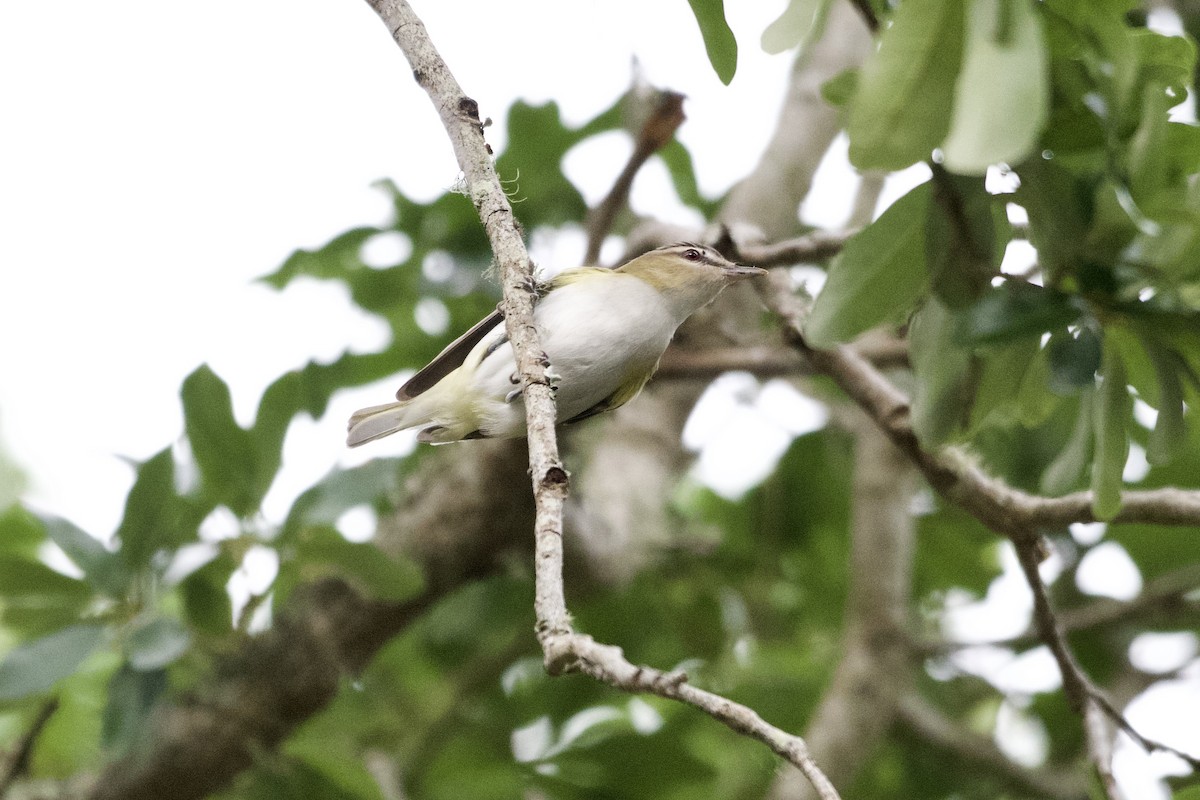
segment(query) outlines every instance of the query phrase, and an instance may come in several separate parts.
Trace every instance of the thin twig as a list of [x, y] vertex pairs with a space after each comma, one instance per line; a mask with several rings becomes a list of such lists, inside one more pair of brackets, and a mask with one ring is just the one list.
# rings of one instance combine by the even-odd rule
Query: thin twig
[[685, 118], [682, 106], [685, 95], [671, 91], [664, 91], [659, 94], [655, 107], [639, 133], [634, 149], [624, 167], [607, 196], [591, 213], [587, 222], [588, 240], [584, 264], [597, 263], [604, 240], [611, 230], [619, 212], [626, 206], [634, 179], [637, 173], [653, 154], [668, 144]]
[[0, 780], [0, 798], [4, 797], [15, 782], [21, 778], [27, 771], [34, 746], [45, 727], [59, 707], [59, 697], [53, 696], [41, 706], [26, 732], [21, 736]]
[[645, 691], [694, 705], [739, 732], [760, 740], [807, 775], [823, 800], [838, 800], [837, 792], [809, 756], [802, 739], [769, 725], [750, 709], [687, 684], [683, 673], [668, 674], [630, 664], [616, 647], [601, 644], [573, 631], [565, 605], [562, 571], [563, 560], [562, 537], [563, 509], [569, 479], [559, 460], [554, 432], [555, 410], [545, 373], [547, 360], [538, 343], [532, 316], [531, 266], [505, 194], [492, 165], [475, 101], [466, 96], [432, 43], [423, 24], [405, 0], [367, 0], [388, 27], [413, 69], [413, 74], [437, 108], [452, 143], [467, 189], [484, 225], [502, 271], [506, 324], [523, 383], [536, 514], [535, 595], [536, 630], [550, 675], [577, 670], [627, 691]]
[[1030, 769], [1016, 763], [998, 749], [991, 738], [977, 733], [949, 718], [927, 701], [916, 695], [909, 695], [900, 702], [898, 715], [901, 722], [927, 741], [964, 760], [984, 767], [1013, 787], [1049, 800], [1085, 800], [1088, 796], [1087, 788], [1076, 771], [1062, 772], [1045, 769]]
[[[655, 375], [655, 380], [678, 378], [712, 378], [731, 371], [744, 371], [760, 377], [813, 374], [813, 367], [793, 350], [767, 346], [719, 347], [696, 349], [683, 346], [672, 346], [665, 354]], [[855, 343], [854, 349], [879, 369], [905, 368], [909, 364], [907, 343], [896, 338], [869, 342]]]
[[[1171, 618], [1200, 611], [1200, 603], [1185, 597], [1200, 587], [1200, 564], [1191, 564], [1149, 580], [1137, 596], [1127, 601], [1105, 598], [1081, 607], [1059, 610], [1057, 614], [1061, 629], [1068, 634], [1080, 631], [1106, 627], [1154, 614], [1161, 615], [1155, 619]], [[1033, 646], [1041, 641], [1033, 630], [1012, 637], [981, 642], [939, 641], [915, 641], [911, 643], [912, 652], [922, 656], [931, 656], [979, 646], [1002, 647], [1021, 649]]]
[[727, 255], [732, 259], [764, 267], [787, 266], [796, 264], [823, 261], [840, 252], [847, 241], [859, 231], [852, 229], [843, 231], [831, 231], [817, 230], [796, 238], [771, 244], [732, 243], [733, 247]]

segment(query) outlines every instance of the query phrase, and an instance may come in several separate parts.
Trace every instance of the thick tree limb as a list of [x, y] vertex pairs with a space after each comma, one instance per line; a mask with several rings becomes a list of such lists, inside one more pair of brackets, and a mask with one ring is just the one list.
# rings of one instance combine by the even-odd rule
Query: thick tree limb
[[[815, 758], [828, 769], [831, 779], [843, 786], [851, 783], [860, 766], [872, 753], [891, 725], [900, 698], [909, 689], [914, 669], [904, 634], [909, 625], [915, 522], [908, 509], [915, 486], [915, 470], [873, 423], [857, 413], [851, 427], [856, 437], [852, 497], [851, 549], [841, 651], [837, 666], [805, 733]], [[780, 772], [768, 796], [774, 800], [808, 800], [813, 796], [806, 785], [798, 781], [795, 771]]]
[[559, 460], [554, 430], [556, 413], [545, 371], [548, 364], [539, 344], [532, 316], [533, 301], [531, 265], [483, 137], [477, 104], [465, 95], [433, 45], [423, 25], [405, 0], [369, 0], [410, 62], [414, 76], [430, 96], [449, 135], [470, 196], [487, 231], [503, 277], [504, 303], [507, 331], [517, 357], [526, 406], [530, 465], [535, 505], [535, 597], [536, 629], [550, 674], [578, 670], [625, 690], [650, 692], [693, 705], [740, 732], [758, 739], [805, 772], [823, 798], [838, 798], [836, 791], [808, 756], [803, 740], [766, 724], [750, 709], [686, 684], [686, 677], [634, 666], [623, 658], [619, 649], [595, 643], [590, 637], [574, 633], [566, 607], [563, 588], [563, 509], [569, 479]]
[[90, 800], [198, 800], [227, 785], [235, 775], [251, 765], [260, 752], [274, 747], [305, 720], [326, 706], [337, 692], [343, 676], [360, 670], [380, 646], [426, 608], [435, 595], [428, 593], [403, 604], [388, 604], [364, 599], [342, 581], [329, 579], [298, 590], [271, 630], [251, 640], [224, 663], [215, 679], [188, 701], [158, 707], [132, 752], [107, 767], [89, 794]]

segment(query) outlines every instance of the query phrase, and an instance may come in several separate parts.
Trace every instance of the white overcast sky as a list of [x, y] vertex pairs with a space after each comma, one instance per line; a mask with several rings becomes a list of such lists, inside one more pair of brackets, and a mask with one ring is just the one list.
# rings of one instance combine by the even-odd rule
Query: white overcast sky
[[[0, 441], [31, 480], [28, 501], [107, 537], [118, 520], [132, 473], [120, 456], [142, 459], [178, 438], [182, 430], [177, 391], [184, 376], [205, 361], [230, 383], [239, 417], [247, 422], [265, 384], [291, 367], [385, 344], [385, 328], [357, 311], [335, 285], [305, 282], [281, 294], [250, 283], [278, 266], [294, 248], [316, 246], [349, 227], [385, 222], [388, 205], [370, 183], [388, 176], [417, 199], [431, 199], [453, 184], [458, 171], [435, 114], [380, 20], [362, 0], [213, 0], [207, 3], [58, 1], [0, 4], [0, 410]], [[752, 167], [773, 125], [790, 59], [759, 50], [760, 31], [783, 9], [783, 1], [727, 3], [742, 54], [732, 86], [722, 86], [707, 63], [698, 29], [685, 0], [416, 0], [415, 7], [465, 89], [496, 122], [488, 136], [498, 152], [504, 144], [503, 113], [513, 99], [558, 100], [569, 123], [581, 123], [609, 105], [628, 85], [634, 55], [651, 82], [686, 93], [689, 121], [679, 133], [692, 152], [703, 191], [720, 193]], [[754, 414], [732, 399], [746, 393], [745, 377], [732, 376], [688, 433], [695, 444], [707, 438], [722, 465], [754, 449], [771, 454], [786, 446], [802, 408], [794, 392], [777, 383], [759, 392]], [[297, 492], [331, 467], [412, 446], [402, 436], [347, 455], [342, 443], [345, 416], [357, 406], [387, 399], [391, 382], [336, 397], [324, 422], [294, 422], [285, 452], [285, 472], [267, 500], [267, 516], [278, 518]], [[629, 142], [615, 133], [574, 152], [565, 166], [591, 202], [601, 196], [628, 153]], [[652, 162], [638, 179], [632, 202], [641, 212], [689, 218], [673, 204], [664, 169]], [[834, 226], [842, 221], [854, 183], [848, 170], [828, 168], [812, 222]], [[541, 260], [582, 258], [582, 240], [567, 236]], [[742, 476], [770, 464], [750, 452]]]

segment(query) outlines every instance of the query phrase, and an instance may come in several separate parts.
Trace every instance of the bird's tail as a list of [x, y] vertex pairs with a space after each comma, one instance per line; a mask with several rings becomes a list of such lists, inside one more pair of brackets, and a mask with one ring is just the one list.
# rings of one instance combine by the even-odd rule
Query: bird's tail
[[349, 420], [347, 442], [348, 447], [355, 447], [407, 428], [422, 424], [424, 420], [412, 418], [411, 401], [400, 401], [364, 408], [355, 412]]

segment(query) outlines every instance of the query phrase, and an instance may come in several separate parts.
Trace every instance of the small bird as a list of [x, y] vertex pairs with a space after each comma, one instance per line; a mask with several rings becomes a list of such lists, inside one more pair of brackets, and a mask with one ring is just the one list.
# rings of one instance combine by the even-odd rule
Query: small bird
[[[652, 250], [615, 269], [584, 267], [563, 271], [541, 287], [533, 317], [551, 367], [547, 372], [555, 394], [558, 421], [573, 423], [616, 408], [635, 398], [654, 372], [676, 329], [695, 311], [712, 301], [727, 285], [766, 272], [760, 268], [733, 264], [710, 247], [684, 242]], [[355, 447], [405, 429], [421, 428], [417, 441], [438, 444], [481, 438], [516, 438], [526, 435], [526, 416], [514, 354], [498, 309], [457, 339], [399, 389], [396, 402], [360, 409], [349, 420], [347, 444]]]

